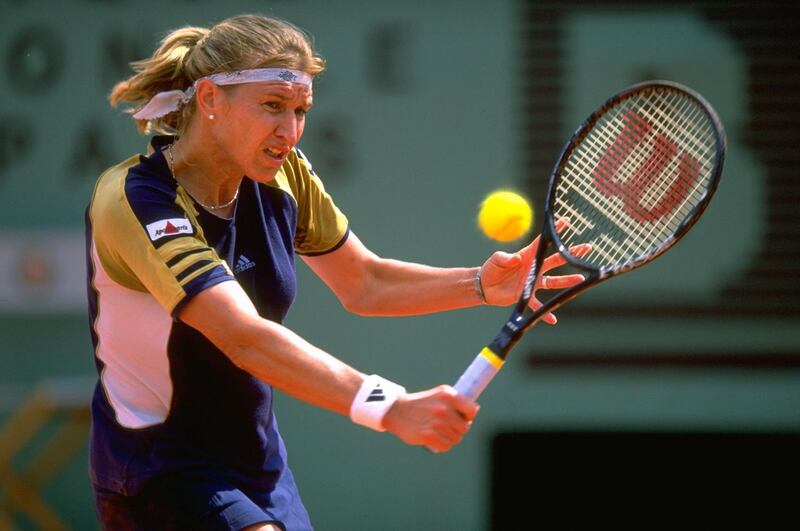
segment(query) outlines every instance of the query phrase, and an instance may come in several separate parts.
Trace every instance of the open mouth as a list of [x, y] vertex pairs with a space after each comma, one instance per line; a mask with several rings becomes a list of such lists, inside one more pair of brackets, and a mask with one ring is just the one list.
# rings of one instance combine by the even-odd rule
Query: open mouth
[[286, 152], [281, 150], [279, 150], [272, 148], [266, 148], [264, 151], [268, 156], [274, 159], [278, 160], [282, 160], [285, 156]]

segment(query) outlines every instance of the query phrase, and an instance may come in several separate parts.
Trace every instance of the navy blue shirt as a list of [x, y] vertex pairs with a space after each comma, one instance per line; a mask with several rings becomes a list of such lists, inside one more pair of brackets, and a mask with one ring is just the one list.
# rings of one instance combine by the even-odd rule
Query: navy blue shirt
[[173, 178], [160, 149], [170, 138], [156, 137], [150, 156], [134, 157], [106, 171], [98, 181], [86, 216], [89, 308], [99, 379], [93, 402], [93, 420], [90, 450], [92, 482], [103, 488], [131, 496], [160, 475], [189, 470], [207, 470], [210, 477], [219, 476], [247, 492], [269, 494], [267, 512], [289, 529], [310, 527], [286, 459], [286, 452], [274, 418], [271, 387], [239, 368], [200, 333], [176, 318], [182, 308], [194, 295], [220, 282], [235, 281], [243, 287], [262, 317], [281, 324], [296, 294], [295, 253], [329, 253], [347, 240], [347, 220], [335, 206], [306, 159], [295, 149], [271, 184], [259, 184], [244, 177], [232, 220], [219, 219], [198, 206]]

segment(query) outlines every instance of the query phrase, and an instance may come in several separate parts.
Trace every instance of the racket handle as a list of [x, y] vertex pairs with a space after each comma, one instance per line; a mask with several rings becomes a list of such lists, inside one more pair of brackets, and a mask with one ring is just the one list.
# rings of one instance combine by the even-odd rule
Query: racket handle
[[476, 400], [503, 365], [504, 361], [486, 346], [476, 357], [454, 385], [454, 387], [458, 393], [473, 400]]

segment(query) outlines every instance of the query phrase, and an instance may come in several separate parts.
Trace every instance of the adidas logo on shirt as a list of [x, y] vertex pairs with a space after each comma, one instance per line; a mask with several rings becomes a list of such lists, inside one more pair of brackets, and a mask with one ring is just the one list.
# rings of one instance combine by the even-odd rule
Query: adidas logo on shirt
[[241, 254], [238, 259], [234, 268], [234, 274], [238, 274], [254, 267], [256, 264], [245, 256]]

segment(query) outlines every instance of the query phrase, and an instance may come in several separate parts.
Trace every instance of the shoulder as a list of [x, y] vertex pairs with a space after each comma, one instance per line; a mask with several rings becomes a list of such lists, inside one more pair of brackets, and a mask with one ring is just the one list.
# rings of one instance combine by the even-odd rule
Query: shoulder
[[122, 201], [132, 201], [136, 202], [160, 199], [175, 199], [177, 185], [171, 175], [163, 155], [160, 150], [167, 137], [154, 137], [148, 147], [146, 155], [137, 154], [107, 169], [98, 179], [92, 199], [92, 203], [114, 203]]
[[289, 153], [282, 169], [298, 178], [305, 178], [313, 176], [316, 176], [310, 161], [306, 156], [298, 147], [294, 147]]
[[[90, 205], [91, 211], [96, 215], [107, 215], [118, 212], [122, 209], [131, 210], [139, 217], [150, 218], [149, 212], [175, 208], [177, 193], [177, 184], [161, 166], [160, 161], [155, 157], [136, 155], [108, 169], [98, 179]], [[163, 212], [153, 212], [157, 216]]]
[[194, 227], [193, 218], [178, 197], [177, 186], [159, 153], [148, 157], [136, 155], [110, 168], [100, 176], [89, 206], [88, 217], [95, 242], [115, 248], [124, 241], [131, 245], [131, 238], [147, 233], [151, 242], [158, 247], [177, 237], [197, 233], [198, 229]]

